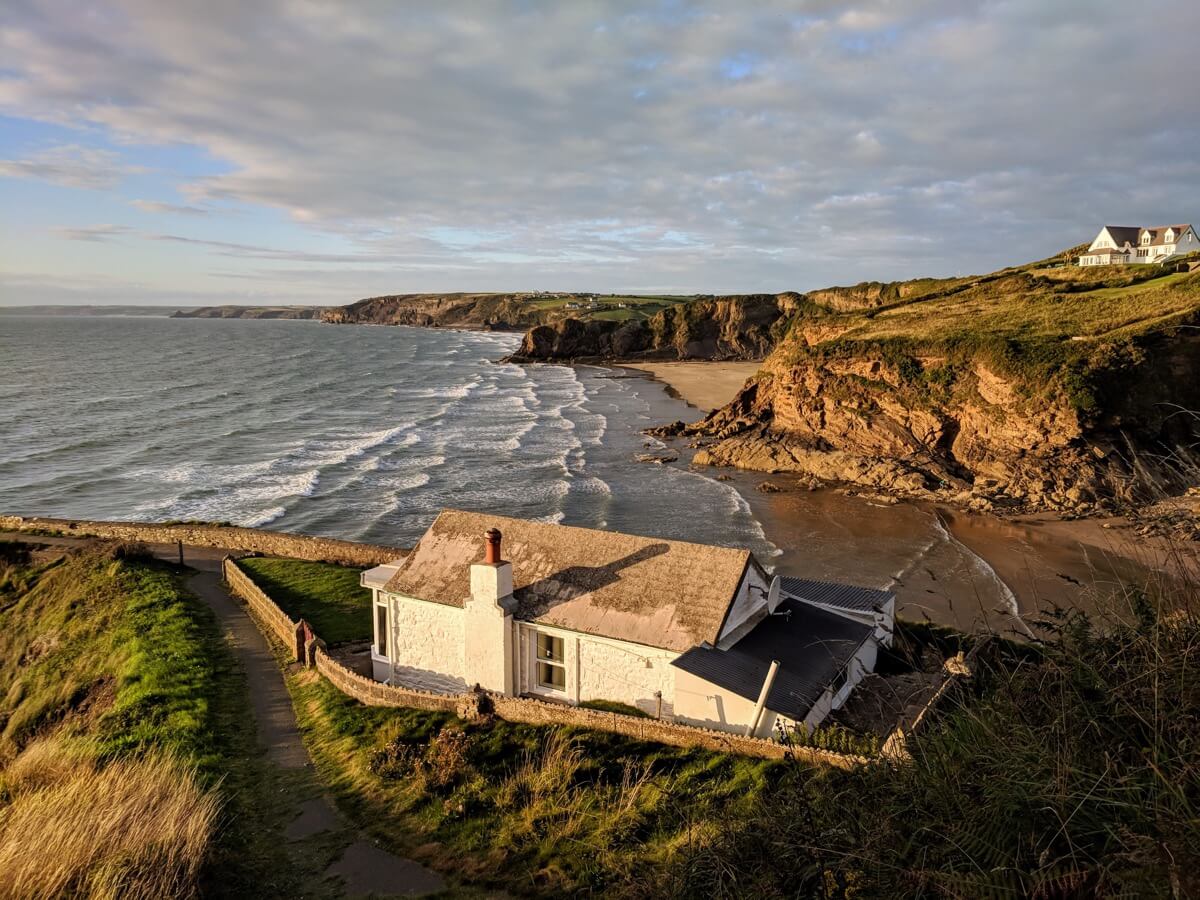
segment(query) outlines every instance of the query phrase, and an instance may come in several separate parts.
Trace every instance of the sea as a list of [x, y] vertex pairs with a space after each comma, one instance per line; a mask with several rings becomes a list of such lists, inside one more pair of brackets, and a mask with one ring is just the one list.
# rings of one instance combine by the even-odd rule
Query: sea
[[739, 490], [704, 473], [635, 461], [664, 445], [640, 430], [700, 413], [643, 376], [601, 367], [501, 363], [521, 342], [515, 334], [401, 327], [335, 326], [305, 321], [125, 317], [83, 318], [5, 316], [0, 323], [0, 511], [15, 514], [146, 520], [207, 520], [401, 546], [414, 544], [442, 508], [458, 508], [752, 549], [767, 561], [777, 552]]
[[808, 491], [771, 475], [781, 493], [761, 493], [762, 475], [692, 467], [685, 447], [678, 462], [660, 465], [637, 460], [666, 446], [641, 432], [649, 426], [702, 415], [642, 372], [598, 366], [518, 365], [502, 361], [521, 341], [516, 334], [383, 326], [336, 326], [306, 321], [144, 317], [50, 317], [0, 316], [0, 514], [153, 521], [204, 520], [411, 547], [443, 508], [469, 509], [537, 520], [750, 549], [770, 572], [894, 590], [901, 614], [964, 628], [985, 627], [1023, 635], [1045, 604], [1088, 605], [1097, 593], [1144, 579], [1152, 565], [1091, 536], [1080, 541], [1060, 523], [1016, 522], [908, 503], [890, 504], [842, 490]]

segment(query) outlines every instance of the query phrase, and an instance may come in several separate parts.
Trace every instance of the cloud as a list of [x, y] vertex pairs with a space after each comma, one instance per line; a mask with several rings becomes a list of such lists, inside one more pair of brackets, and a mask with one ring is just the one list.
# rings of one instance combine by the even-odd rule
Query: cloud
[[[285, 0], [215, 6], [127, 0], [85, 17], [70, 2], [13, 3], [0, 34], [0, 109], [12, 115], [101, 129], [115, 142], [198, 146], [229, 166], [219, 174], [176, 173], [187, 205], [134, 201], [144, 211], [178, 213], [226, 202], [279, 209], [332, 251], [210, 242], [198, 245], [218, 257], [369, 269], [361, 283], [379, 284], [391, 270], [392, 289], [513, 288], [535, 284], [709, 291], [811, 288], [834, 282], [989, 269], [1047, 254], [1089, 237], [1104, 220], [1185, 219], [1200, 212], [1178, 204], [1199, 194], [1200, 93], [1184, 88], [1200, 75], [1194, 44], [1200, 5], [1173, 7], [1170, 28], [1132, 29], [1126, 3], [956, 0], [766, 2], [734, 9], [717, 1], [682, 4], [502, 2], [437, 7], [299, 4]], [[18, 169], [14, 174], [91, 186], [113, 184], [115, 158], [84, 165]], [[0, 163], [3, 174], [36, 160]]]
[[130, 205], [144, 212], [159, 214], [173, 214], [193, 216], [204, 216], [209, 215], [210, 211], [200, 207], [166, 202], [141, 199], [130, 200]]
[[124, 164], [120, 155], [112, 151], [73, 144], [53, 146], [36, 152], [22, 159], [0, 160], [0, 176], [15, 178], [31, 178], [69, 187], [98, 190], [116, 187], [126, 176], [146, 171], [143, 167]]
[[127, 226], [112, 224], [98, 224], [89, 226], [73, 227], [57, 227], [51, 230], [59, 237], [68, 240], [90, 242], [106, 242], [118, 237], [134, 233], [134, 229]]

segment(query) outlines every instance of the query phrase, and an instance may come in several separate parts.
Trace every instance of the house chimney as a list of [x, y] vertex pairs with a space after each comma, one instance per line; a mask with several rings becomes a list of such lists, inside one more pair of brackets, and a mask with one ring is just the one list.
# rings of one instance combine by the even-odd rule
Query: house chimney
[[501, 543], [502, 535], [500, 531], [493, 527], [488, 530], [485, 535], [486, 542], [485, 557], [485, 563], [489, 565], [497, 565], [501, 563]]
[[513, 594], [513, 566], [501, 558], [501, 532], [494, 527], [486, 531], [484, 562], [470, 565], [470, 597], [463, 603], [464, 677], [467, 683], [477, 683], [487, 690], [505, 694], [513, 693], [513, 671], [514, 649], [512, 618]]

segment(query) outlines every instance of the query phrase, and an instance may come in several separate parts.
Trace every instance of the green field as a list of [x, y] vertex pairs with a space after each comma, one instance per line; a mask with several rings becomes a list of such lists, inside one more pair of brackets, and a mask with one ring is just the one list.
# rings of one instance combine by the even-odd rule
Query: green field
[[240, 560], [239, 564], [259, 587], [265, 592], [294, 620], [306, 619], [317, 635], [331, 645], [345, 642], [367, 640], [373, 636], [370, 612], [370, 591], [359, 585], [361, 569], [311, 561], [266, 557], [248, 557]]

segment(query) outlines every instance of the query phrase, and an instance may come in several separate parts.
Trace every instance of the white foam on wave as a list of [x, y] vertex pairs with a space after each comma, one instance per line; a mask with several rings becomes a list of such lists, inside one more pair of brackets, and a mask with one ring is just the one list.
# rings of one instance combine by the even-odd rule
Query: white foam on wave
[[941, 516], [935, 512], [932, 516], [934, 528], [939, 539], [950, 545], [964, 558], [973, 569], [994, 585], [1002, 601], [1009, 612], [1025, 631], [1030, 633], [1021, 616], [1019, 603], [1014, 593], [991, 565], [955, 537], [946, 526]]
[[609, 484], [602, 479], [594, 476], [577, 476], [568, 481], [568, 491], [572, 493], [595, 495], [612, 495], [612, 490]]

